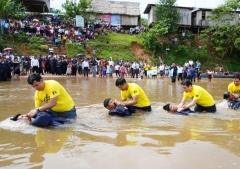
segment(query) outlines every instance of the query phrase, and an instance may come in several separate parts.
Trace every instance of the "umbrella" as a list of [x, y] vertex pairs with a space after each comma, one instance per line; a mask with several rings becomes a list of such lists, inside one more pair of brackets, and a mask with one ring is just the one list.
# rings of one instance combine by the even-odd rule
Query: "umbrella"
[[33, 19], [33, 22], [39, 22], [39, 20], [37, 19]]
[[12, 48], [4, 48], [3, 52], [4, 51], [12, 50]]

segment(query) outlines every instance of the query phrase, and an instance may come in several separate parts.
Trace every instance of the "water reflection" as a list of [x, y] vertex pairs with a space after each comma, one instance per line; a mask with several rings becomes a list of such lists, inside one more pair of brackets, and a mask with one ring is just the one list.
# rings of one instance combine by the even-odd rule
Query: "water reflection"
[[222, 101], [222, 94], [227, 90], [227, 86], [231, 79], [214, 79], [214, 82], [208, 84], [207, 79], [203, 79], [201, 83], [197, 83], [209, 91], [213, 96], [217, 103], [218, 112], [215, 114], [198, 114], [189, 116], [173, 115], [163, 111], [162, 106], [167, 102], [175, 104], [180, 103], [182, 96], [182, 91], [180, 83], [172, 84], [169, 79], [146, 79], [142, 80], [128, 79], [128, 82], [134, 82], [139, 84], [146, 92], [152, 104], [153, 111], [150, 113], [138, 112], [132, 116], [124, 118], [113, 116], [109, 116], [107, 110], [103, 107], [102, 103], [105, 98], [110, 97], [116, 99], [120, 99], [120, 93], [119, 89], [115, 87], [115, 79], [87, 78], [74, 78], [68, 79], [60, 77], [54, 79], [58, 81], [69, 91], [76, 104], [78, 117], [76, 121], [72, 124], [68, 124], [60, 128], [48, 129], [37, 128], [26, 124], [10, 121], [9, 117], [18, 113], [26, 113], [34, 106], [33, 97], [35, 91], [26, 82], [26, 78], [22, 78], [18, 81], [13, 81], [4, 83], [0, 83], [0, 132], [1, 136], [0, 143], [0, 166], [14, 168], [52, 168], [53, 163], [55, 168], [60, 168], [67, 165], [71, 168], [126, 168], [134, 166], [136, 168], [159, 168], [159, 166], [166, 168], [205, 168], [202, 163], [203, 159], [209, 168], [217, 168], [221, 167], [231, 169], [238, 169], [240, 161], [240, 151], [239, 147], [240, 143], [240, 115], [238, 111], [230, 110], [226, 108], [226, 102]]

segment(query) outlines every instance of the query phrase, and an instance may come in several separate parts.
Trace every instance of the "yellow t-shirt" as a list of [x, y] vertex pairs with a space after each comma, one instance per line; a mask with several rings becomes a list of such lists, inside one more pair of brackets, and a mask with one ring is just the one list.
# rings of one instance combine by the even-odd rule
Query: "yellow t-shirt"
[[148, 64], [146, 65], [144, 66], [146, 67], [144, 67], [146, 71], [149, 70], [150, 70], [150, 65]]
[[144, 91], [143, 91], [141, 87], [134, 83], [128, 83], [128, 90], [122, 91], [121, 92], [121, 96], [122, 100], [131, 99], [132, 101], [134, 96], [138, 96], [138, 100], [137, 104], [136, 104], [133, 106], [139, 107], [143, 107], [150, 106], [150, 102]]
[[151, 67], [151, 70], [157, 70], [157, 69], [156, 65], [155, 67]]
[[239, 94], [240, 94], [240, 84], [239, 86], [235, 86], [233, 82], [228, 85], [228, 90], [230, 93]]
[[50, 102], [50, 99], [58, 96], [58, 99], [56, 104], [52, 109], [53, 111], [58, 112], [62, 112], [71, 110], [74, 106], [74, 103], [72, 98], [71, 97], [64, 88], [63, 86], [56, 81], [54, 80], [47, 80], [43, 82], [45, 82], [45, 86], [43, 91], [36, 91], [35, 94], [34, 98], [35, 100], [35, 106], [36, 108], [42, 106], [43, 103], [47, 103]]
[[183, 95], [183, 100], [187, 100], [189, 98], [195, 100], [197, 104], [202, 106], [205, 107], [213, 106], [215, 103], [213, 98], [206, 90], [199, 86], [193, 85], [192, 87], [192, 91], [190, 92], [184, 92]]

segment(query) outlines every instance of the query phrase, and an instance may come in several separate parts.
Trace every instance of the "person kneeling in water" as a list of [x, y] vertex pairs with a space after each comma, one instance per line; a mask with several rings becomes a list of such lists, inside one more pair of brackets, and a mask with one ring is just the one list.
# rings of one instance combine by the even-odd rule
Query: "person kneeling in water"
[[14, 121], [23, 120], [27, 121], [29, 124], [40, 127], [49, 127], [58, 126], [66, 123], [70, 123], [70, 121], [65, 119], [59, 118], [55, 113], [51, 112], [43, 112], [35, 114], [32, 118], [26, 114], [25, 115], [19, 114], [18, 114], [11, 118], [10, 119]]
[[240, 109], [240, 100], [239, 102], [238, 98], [236, 98], [233, 96], [235, 95], [229, 92], [225, 92], [223, 95], [223, 99], [226, 99], [228, 102], [228, 107], [235, 110]]
[[116, 100], [112, 100], [111, 98], [107, 98], [103, 103], [104, 107], [108, 109], [109, 111], [109, 115], [127, 116], [129, 116], [133, 115], [131, 114], [136, 112], [136, 110], [134, 106], [126, 106], [126, 108], [120, 104], [121, 103]]
[[189, 113], [195, 113], [195, 112], [188, 108], [183, 110], [179, 112], [177, 111], [178, 107], [177, 106], [173, 106], [168, 103], [169, 104], [167, 104], [164, 106], [163, 107], [164, 110], [168, 111], [173, 114], [184, 115], [189, 115]]

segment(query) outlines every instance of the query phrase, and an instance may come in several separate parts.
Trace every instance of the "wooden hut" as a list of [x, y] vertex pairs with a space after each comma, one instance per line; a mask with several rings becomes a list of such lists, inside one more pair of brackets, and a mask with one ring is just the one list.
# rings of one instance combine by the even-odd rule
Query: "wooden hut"
[[92, 8], [91, 10], [97, 15], [94, 15], [93, 14], [92, 19], [100, 19], [104, 21], [108, 21], [113, 25], [120, 25], [124, 27], [129, 27], [138, 25], [138, 24], [140, 17], [140, 9], [139, 4], [141, 3], [135, 2], [118, 1], [100, 0], [92, 0]]
[[[178, 9], [179, 15], [180, 13], [181, 18], [178, 23], [179, 27], [185, 28], [186, 27], [191, 27], [191, 12], [193, 9], [194, 8], [186, 7], [177, 7]], [[156, 7], [155, 4], [148, 4], [144, 12], [144, 14], [148, 14], [148, 25], [150, 28], [155, 21], [156, 21], [155, 14]]]

